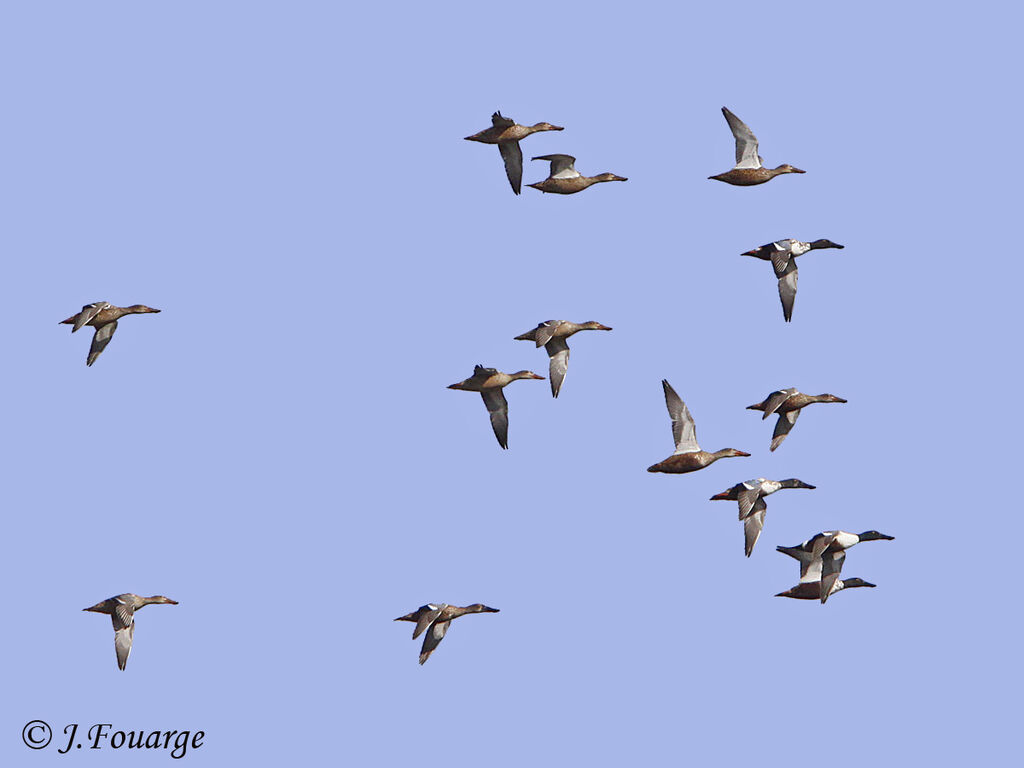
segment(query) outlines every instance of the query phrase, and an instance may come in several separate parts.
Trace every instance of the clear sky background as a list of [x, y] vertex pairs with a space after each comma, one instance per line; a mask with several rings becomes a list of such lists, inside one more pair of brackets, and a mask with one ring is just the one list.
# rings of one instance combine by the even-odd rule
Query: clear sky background
[[[206, 1], [5, 3], [0, 18], [0, 212], [7, 330], [2, 418], [4, 661], [0, 754], [5, 765], [167, 765], [166, 753], [56, 752], [64, 724], [110, 722], [117, 730], [205, 730], [189, 765], [506, 766], [896, 764], [964, 765], [1005, 760], [1015, 744], [1021, 677], [1017, 544], [1019, 316], [1019, 15], [1007, 3], [711, 4], [374, 4]], [[445, 390], [481, 364], [548, 375], [546, 354], [512, 338], [547, 319], [598, 320], [615, 331], [574, 336], [569, 373], [557, 402], [544, 381], [510, 385], [510, 451], [499, 450], [478, 394]], [[629, 176], [567, 198], [524, 187], [547, 176], [547, 163], [526, 163], [522, 196], [511, 194], [496, 147], [464, 142], [498, 110], [522, 123], [549, 121], [566, 129], [525, 139], [523, 154], [573, 153], [580, 172]], [[835, 527], [896, 536], [852, 550], [843, 572], [878, 584], [819, 604], [772, 597], [797, 582], [797, 564], [773, 550]], [[645, 472], [673, 449], [660, 379], [667, 378], [690, 406], [704, 448], [734, 447], [753, 453], [683, 477]], [[756, 476], [801, 478], [818, 489], [775, 494], [754, 557], [745, 559], [735, 504], [707, 500], [735, 483]], [[719, 108], [726, 104], [755, 130], [768, 165], [790, 162], [808, 173], [745, 189], [706, 180], [732, 166], [733, 141]], [[782, 237], [833, 239], [847, 248], [803, 256], [793, 323], [784, 324], [771, 266], [738, 254]], [[390, 621], [428, 601], [484, 602], [502, 613], [460, 618], [424, 668], [408, 625]], [[98, 363], [86, 369], [90, 330], [74, 335], [56, 323], [94, 300], [159, 307], [162, 314], [126, 318]], [[768, 453], [772, 424], [744, 407], [785, 386], [845, 396], [849, 404], [810, 407], [777, 453]], [[126, 590], [180, 600], [141, 611], [127, 672], [117, 671], [109, 619], [80, 609]], [[21, 726], [38, 717], [59, 732], [48, 750], [31, 753], [21, 744]]]

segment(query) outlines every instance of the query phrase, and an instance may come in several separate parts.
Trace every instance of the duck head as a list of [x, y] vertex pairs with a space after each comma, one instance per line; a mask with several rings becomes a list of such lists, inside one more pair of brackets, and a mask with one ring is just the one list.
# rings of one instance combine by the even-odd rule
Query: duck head
[[613, 330], [612, 327], [607, 326], [595, 321], [587, 321], [582, 324], [582, 329], [596, 330], [609, 331]]
[[782, 164], [774, 169], [775, 174], [789, 173], [793, 173], [804, 174], [805, 171], [797, 168], [789, 164]]
[[805, 489], [815, 489], [816, 487], [795, 478], [792, 478], [781, 481], [781, 485], [783, 488], [792, 489], [800, 488]]
[[824, 249], [828, 248], [843, 249], [843, 245], [834, 242], [827, 239], [819, 239], [810, 243], [810, 249]]
[[612, 181], [620, 181], [624, 182], [628, 180], [628, 178], [619, 176], [613, 173], [605, 172], [607, 173], [602, 173], [594, 177], [595, 181], [601, 182]]
[[847, 579], [843, 580], [843, 585], [844, 589], [859, 587], [866, 587], [873, 588], [877, 586], [862, 579], [857, 577]]
[[545, 377], [536, 374], [531, 371], [526, 370], [522, 370], [515, 373], [511, 374], [512, 380], [521, 379], [536, 379], [543, 380]]
[[884, 540], [894, 540], [895, 537], [884, 534], [874, 530], [869, 530], [858, 535], [859, 541]]

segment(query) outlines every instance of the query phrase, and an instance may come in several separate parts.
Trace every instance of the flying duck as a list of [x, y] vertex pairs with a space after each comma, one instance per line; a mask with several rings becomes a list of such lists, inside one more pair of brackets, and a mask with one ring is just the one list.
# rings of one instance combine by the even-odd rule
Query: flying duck
[[673, 455], [648, 468], [647, 472], [679, 474], [700, 470], [721, 458], [730, 457], [749, 457], [749, 453], [730, 448], [722, 449], [712, 453], [701, 450], [695, 434], [695, 423], [686, 405], [667, 381], [662, 381], [666, 403], [672, 422], [673, 437], [676, 449]]
[[739, 502], [739, 520], [744, 522], [745, 546], [745, 554], [749, 558], [763, 528], [766, 512], [765, 497], [783, 489], [812, 489], [816, 487], [794, 478], [779, 481], [757, 478], [740, 483], [723, 492], [711, 497], [711, 500], [733, 500]]
[[152, 308], [139, 304], [126, 307], [119, 307], [103, 301], [85, 305], [80, 312], [62, 321], [58, 324], [73, 324], [72, 333], [87, 325], [93, 326], [95, 330], [87, 360], [87, 366], [91, 366], [109, 343], [117, 327], [117, 320], [128, 314], [157, 313], [162, 310]]
[[533, 329], [514, 338], [518, 340], [534, 341], [537, 347], [544, 346], [550, 358], [549, 369], [550, 384], [553, 397], [557, 398], [565, 376], [569, 359], [569, 348], [565, 339], [580, 331], [587, 330], [611, 331], [612, 328], [594, 321], [588, 321], [580, 324], [562, 320], [550, 320], [539, 324]]
[[774, 452], [792, 429], [802, 408], [815, 403], [847, 403], [845, 399], [830, 394], [810, 395], [801, 393], [795, 388], [788, 388], [773, 392], [762, 402], [748, 406], [747, 409], [763, 411], [763, 420], [774, 413], [779, 414], [770, 447], [770, 451]]
[[87, 611], [107, 614], [111, 616], [115, 635], [115, 646], [118, 668], [123, 671], [126, 667], [127, 661], [132, 648], [135, 622], [134, 617], [135, 612], [147, 605], [154, 604], [167, 604], [178, 605], [177, 601], [160, 595], [149, 597], [144, 597], [131, 593], [127, 593], [109, 598], [83, 610]]
[[427, 629], [419, 658], [419, 664], [423, 665], [447, 633], [450, 622], [454, 619], [467, 614], [486, 612], [497, 613], [499, 609], [491, 608], [480, 603], [462, 607], [454, 606], [443, 603], [423, 605], [412, 613], [393, 619], [397, 621], [408, 621], [416, 624], [412, 636], [414, 640]]
[[735, 138], [736, 146], [736, 164], [734, 168], [724, 173], [708, 177], [708, 178], [739, 186], [750, 186], [764, 183], [781, 174], [790, 173], [802, 174], [806, 172], [786, 163], [773, 169], [763, 167], [763, 160], [758, 153], [758, 140], [749, 127], [724, 106], [722, 111]]
[[520, 195], [523, 159], [519, 141], [533, 133], [547, 131], [562, 131], [564, 128], [545, 122], [541, 122], [531, 126], [518, 125], [514, 120], [502, 116], [499, 111], [492, 114], [492, 127], [464, 138], [467, 140], [488, 144], [497, 144], [505, 166], [507, 176], [515, 194]]
[[596, 183], [614, 181], [625, 181], [629, 179], [607, 172], [591, 177], [583, 176], [574, 168], [575, 158], [564, 154], [552, 154], [532, 158], [532, 160], [543, 160], [550, 161], [550, 168], [549, 177], [543, 181], [527, 185], [543, 192], [559, 194], [573, 194], [581, 191]]
[[530, 371], [524, 370], [509, 374], [501, 372], [494, 368], [486, 368], [480, 365], [475, 365], [473, 376], [458, 383], [449, 385], [449, 389], [472, 391], [480, 392], [490, 415], [490, 420], [495, 436], [503, 449], [507, 449], [508, 419], [508, 405], [502, 389], [513, 381], [521, 379], [541, 379], [545, 378]]
[[801, 568], [801, 582], [820, 582], [818, 596], [823, 604], [836, 590], [835, 585], [838, 581], [846, 555], [846, 550], [860, 542], [874, 540], [893, 540], [894, 537], [872, 530], [857, 534], [836, 530], [822, 532], [794, 547], [778, 546], [776, 550], [799, 560]]
[[845, 247], [826, 239], [819, 239], [812, 242], [804, 242], [792, 239], [783, 239], [740, 254], [764, 260], [771, 261], [778, 281], [778, 290], [783, 309], [785, 321], [790, 323], [797, 289], [798, 272], [795, 257], [805, 254], [810, 250], [832, 248], [841, 249]]

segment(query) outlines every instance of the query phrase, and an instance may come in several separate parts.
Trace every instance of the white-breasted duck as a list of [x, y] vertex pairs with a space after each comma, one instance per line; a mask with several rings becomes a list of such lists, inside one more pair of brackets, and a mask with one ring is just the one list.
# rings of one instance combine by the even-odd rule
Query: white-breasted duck
[[794, 426], [802, 408], [815, 403], [844, 403], [848, 401], [831, 394], [809, 395], [799, 392], [795, 387], [774, 391], [762, 402], [747, 406], [747, 409], [762, 411], [764, 420], [774, 413], [779, 414], [770, 446], [770, 451], [774, 452]]
[[489, 413], [492, 428], [501, 447], [507, 450], [508, 420], [508, 405], [502, 389], [513, 381], [523, 379], [541, 379], [545, 378], [530, 371], [522, 370], [515, 373], [503, 373], [494, 368], [487, 368], [476, 364], [473, 376], [461, 382], [447, 386], [451, 389], [480, 392]]
[[569, 348], [565, 339], [580, 331], [589, 330], [611, 331], [613, 329], [595, 321], [577, 323], [561, 320], [550, 320], [539, 324], [533, 329], [513, 338], [517, 340], [535, 341], [536, 347], [544, 346], [550, 358], [549, 367], [549, 378], [553, 397], [558, 397], [567, 369], [569, 358]]
[[805, 242], [792, 239], [783, 239], [740, 254], [771, 262], [778, 282], [778, 289], [786, 323], [790, 323], [797, 289], [798, 272], [795, 258], [815, 249], [842, 249], [845, 247], [827, 239], [820, 239], [810, 242]]
[[673, 437], [676, 449], [673, 455], [649, 467], [647, 472], [677, 474], [693, 472], [704, 468], [721, 458], [730, 457], [749, 457], [750, 454], [736, 449], [728, 448], [713, 452], [702, 451], [695, 435], [695, 423], [686, 405], [667, 381], [663, 379], [662, 383], [667, 407], [672, 423]]
[[406, 621], [415, 623], [412, 638], [416, 639], [419, 635], [426, 631], [419, 658], [419, 665], [424, 664], [446, 634], [450, 623], [454, 619], [467, 614], [487, 612], [495, 613], [500, 611], [479, 603], [463, 607], [454, 606], [443, 603], [423, 605], [413, 612], [393, 620], [398, 621]]
[[744, 523], [745, 555], [749, 558], [763, 528], [766, 514], [766, 504], [765, 497], [783, 489], [814, 489], [816, 487], [794, 478], [777, 481], [764, 478], [756, 478], [735, 485], [726, 491], [712, 496], [710, 500], [729, 500], [738, 501], [739, 511], [739, 520]]
[[[880, 540], [893, 540], [894, 537], [872, 530], [857, 534], [839, 530], [822, 532], [794, 547], [777, 546], [777, 550], [799, 561], [801, 569], [801, 581], [820, 581], [818, 597], [823, 604], [827, 598], [836, 591], [835, 585], [839, 578], [848, 549], [863, 541]], [[809, 572], [813, 577], [804, 578]]]

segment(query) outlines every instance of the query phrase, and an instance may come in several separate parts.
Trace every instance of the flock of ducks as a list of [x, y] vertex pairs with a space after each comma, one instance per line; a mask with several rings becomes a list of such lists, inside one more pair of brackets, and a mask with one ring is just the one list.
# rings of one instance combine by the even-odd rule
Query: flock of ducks
[[[830, 596], [843, 589], [876, 586], [860, 578], [839, 579], [848, 549], [863, 541], [894, 539], [873, 529], [859, 534], [835, 530], [822, 532], [793, 547], [778, 546], [776, 550], [799, 561], [800, 583], [776, 596], [825, 602]], [[695, 422], [686, 404], [666, 379], [661, 382], [671, 422], [675, 449], [671, 456], [647, 468], [650, 473], [683, 474], [701, 470], [722, 458], [748, 457], [752, 454], [731, 447], [712, 452], [702, 450], [697, 440]], [[813, 485], [795, 478], [776, 481], [761, 477], [739, 483], [710, 499], [736, 501], [744, 528], [744, 555], [750, 557], [764, 527], [768, 496], [784, 489], [815, 489]], [[780, 175], [805, 172], [787, 163], [768, 169], [758, 153], [758, 140], [749, 127], [724, 106], [722, 112], [736, 141], [735, 167], [726, 172], [707, 178], [738, 186], [761, 185]], [[508, 404], [503, 391], [513, 381], [545, 378], [527, 369], [509, 373], [476, 364], [472, 375], [448, 388], [481, 393], [500, 448], [508, 449]], [[845, 247], [825, 238], [807, 242], [784, 238], [741, 254], [773, 263], [785, 322], [791, 322], [797, 285], [796, 258], [813, 250]], [[595, 321], [580, 323], [551, 319], [514, 338], [545, 348], [549, 358], [549, 378], [552, 396], [558, 398], [569, 366], [568, 337], [586, 330], [612, 331], [610, 327]], [[470, 136], [465, 140], [497, 145], [513, 192], [519, 196], [522, 185], [523, 157], [519, 142], [535, 133], [565, 130], [545, 121], [527, 127], [494, 112], [491, 127]], [[424, 634], [419, 660], [421, 666], [437, 648], [453, 619], [472, 613], [495, 613], [499, 610], [479, 603], [462, 607], [433, 602], [394, 620], [414, 623], [413, 640]], [[746, 408], [762, 412], [762, 419], [778, 415], [769, 450], [774, 453], [792, 429], [802, 409], [814, 403], [847, 403], [833, 394], [807, 395], [794, 388], [775, 390], [762, 401]], [[103, 601], [83, 610], [111, 615], [115, 634], [115, 648], [119, 670], [124, 670], [132, 647], [135, 611], [149, 604], [178, 604], [165, 596], [142, 597], [128, 592]], [[105, 302], [94, 302], [61, 323], [72, 325], [72, 334], [87, 325], [95, 329], [86, 364], [91, 367], [112, 339], [118, 320], [128, 314], [155, 313], [161, 311], [139, 304], [122, 308]], [[575, 194], [599, 182], [628, 180], [611, 172], [585, 177], [575, 169], [575, 158], [566, 154], [547, 154], [531, 158], [551, 163], [547, 179], [527, 185], [546, 193]]]

